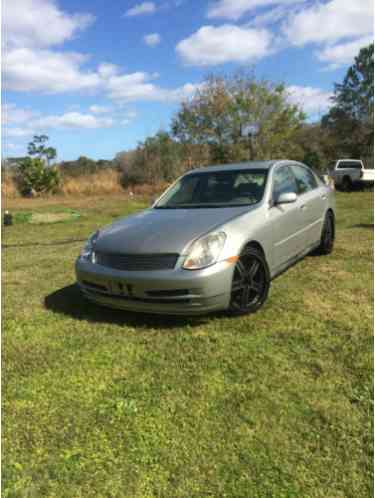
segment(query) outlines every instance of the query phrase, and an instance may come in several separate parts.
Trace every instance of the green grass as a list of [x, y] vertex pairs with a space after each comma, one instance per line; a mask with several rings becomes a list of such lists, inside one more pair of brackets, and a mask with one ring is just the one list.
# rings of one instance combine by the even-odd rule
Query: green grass
[[70, 222], [79, 217], [80, 213], [77, 211], [59, 207], [61, 208], [50, 209], [46, 211], [46, 209], [40, 209], [33, 212], [23, 210], [14, 212], [12, 214], [12, 218], [13, 224], [28, 223], [34, 224], [55, 223], [66, 222]]
[[[233, 319], [222, 314], [197, 319], [147, 316], [99, 308], [82, 300], [74, 285], [73, 262], [88, 235], [113, 219], [141, 208], [142, 204], [129, 204], [120, 197], [106, 197], [70, 203], [82, 215], [71, 222], [39, 225], [19, 224], [3, 230], [3, 306], [5, 313], [3, 329], [3, 497], [20, 497], [219, 498], [367, 498], [372, 496], [373, 303], [373, 242], [372, 193], [337, 194], [337, 242], [332, 256], [308, 257], [273, 282], [268, 303], [257, 315]], [[43, 201], [14, 201], [9, 209], [43, 212]], [[48, 211], [59, 210], [58, 201], [48, 200]]]

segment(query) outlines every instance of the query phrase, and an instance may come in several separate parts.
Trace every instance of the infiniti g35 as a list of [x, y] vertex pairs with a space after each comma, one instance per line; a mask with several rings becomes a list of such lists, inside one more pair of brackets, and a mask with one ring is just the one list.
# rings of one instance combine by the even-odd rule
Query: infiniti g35
[[334, 191], [321, 180], [319, 176], [305, 165], [294, 161], [278, 160], [215, 166], [192, 170], [177, 180], [149, 209], [127, 217], [99, 230], [90, 237], [76, 262], [76, 273], [79, 286], [87, 298], [101, 305], [128, 310], [167, 314], [199, 314], [217, 310], [227, 310], [234, 314], [256, 312], [267, 299], [271, 280], [312, 251], [327, 255], [332, 251], [335, 234], [335, 206]]

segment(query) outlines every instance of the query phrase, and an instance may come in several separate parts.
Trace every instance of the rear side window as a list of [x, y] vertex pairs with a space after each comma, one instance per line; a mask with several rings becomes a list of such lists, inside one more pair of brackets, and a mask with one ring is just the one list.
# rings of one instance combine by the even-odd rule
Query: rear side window
[[358, 161], [342, 161], [341, 163], [340, 161], [337, 167], [339, 169], [345, 169], [349, 168], [354, 169], [362, 169], [362, 164]]
[[297, 187], [297, 194], [303, 194], [312, 190], [318, 187], [317, 179], [314, 175], [310, 170], [306, 168], [301, 166], [293, 165], [291, 167], [294, 175], [296, 179]]
[[273, 200], [276, 201], [279, 196], [283, 193], [297, 193], [297, 187], [294, 175], [293, 174], [288, 166], [282, 166], [277, 169], [274, 174], [273, 183]]

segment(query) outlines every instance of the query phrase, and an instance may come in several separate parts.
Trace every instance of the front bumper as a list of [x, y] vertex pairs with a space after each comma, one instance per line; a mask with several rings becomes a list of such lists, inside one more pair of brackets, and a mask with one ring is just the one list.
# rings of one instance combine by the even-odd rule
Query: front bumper
[[98, 304], [112, 308], [149, 313], [180, 315], [197, 315], [229, 308], [231, 288], [234, 267], [233, 263], [221, 262], [202, 270], [191, 271], [178, 268], [171, 270], [147, 271], [120, 271], [92, 263], [80, 257], [76, 262], [75, 266], [77, 281], [85, 297]]

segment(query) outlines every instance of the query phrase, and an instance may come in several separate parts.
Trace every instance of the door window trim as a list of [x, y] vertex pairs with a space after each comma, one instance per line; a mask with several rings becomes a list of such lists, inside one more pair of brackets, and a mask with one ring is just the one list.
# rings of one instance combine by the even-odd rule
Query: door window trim
[[312, 192], [320, 187], [318, 180], [315, 175], [313, 171], [312, 171], [305, 165], [301, 163], [289, 163], [288, 166], [292, 166], [299, 167], [306, 170], [307, 171], [312, 175], [316, 183], [316, 186], [305, 192], [298, 192], [298, 186], [297, 179], [294, 173], [292, 168], [291, 168], [293, 176], [295, 177], [297, 189], [297, 193], [296, 191], [298, 197], [303, 196]]
[[290, 173], [294, 179], [295, 187], [295, 192], [298, 197], [298, 191], [296, 179], [290, 167], [290, 164], [281, 164], [277, 166], [273, 169], [272, 175], [272, 179], [269, 203], [270, 208], [275, 206], [274, 193], [275, 176], [278, 171], [279, 170], [283, 168], [288, 168], [290, 172]]

